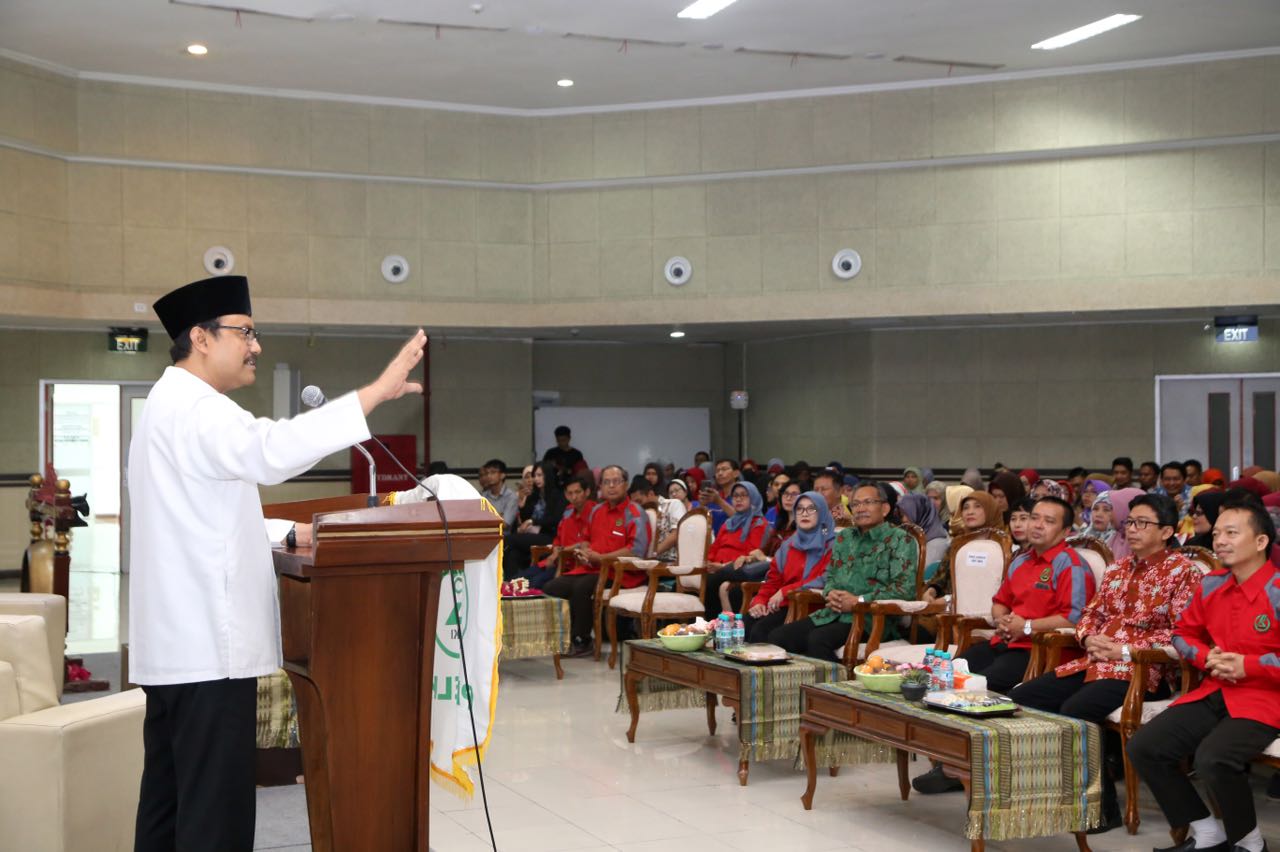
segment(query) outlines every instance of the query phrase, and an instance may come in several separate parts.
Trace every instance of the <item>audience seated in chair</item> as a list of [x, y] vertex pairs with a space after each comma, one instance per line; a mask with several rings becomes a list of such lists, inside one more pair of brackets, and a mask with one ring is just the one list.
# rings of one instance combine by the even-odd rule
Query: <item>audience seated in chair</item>
[[587, 518], [595, 503], [589, 499], [587, 486], [581, 477], [575, 476], [567, 482], [563, 495], [568, 504], [556, 526], [556, 534], [548, 553], [539, 563], [531, 565], [525, 572], [511, 575], [527, 579], [534, 588], [542, 589], [557, 573], [562, 559], [571, 551], [588, 541]]
[[503, 571], [515, 576], [525, 576], [531, 569], [531, 547], [551, 545], [555, 540], [558, 526], [566, 508], [565, 500], [552, 463], [544, 461], [534, 466], [528, 495], [519, 508], [516, 528], [506, 534], [507, 554], [511, 571]]
[[935, 503], [923, 493], [909, 493], [898, 500], [898, 509], [904, 520], [914, 524], [921, 529], [925, 536], [925, 580], [932, 578], [945, 558], [950, 541], [946, 527], [938, 516]]
[[[958, 507], [958, 517], [961, 522], [959, 529], [952, 534], [955, 536], [984, 529], [1004, 529], [1004, 524], [995, 499], [991, 494], [981, 491], [971, 491], [960, 499]], [[949, 560], [944, 560], [928, 584], [922, 595], [923, 600], [930, 602], [952, 593], [952, 579], [947, 565]], [[951, 489], [947, 491], [950, 499]]]
[[721, 603], [719, 593], [720, 585], [729, 581], [759, 580], [768, 569], [768, 559], [762, 551], [770, 526], [762, 515], [762, 498], [756, 486], [746, 481], [736, 483], [731, 490], [731, 504], [734, 511], [716, 535], [707, 556], [706, 616], [709, 620], [719, 614]]
[[[620, 556], [644, 557], [647, 553], [650, 532], [643, 510], [627, 498], [627, 472], [621, 466], [611, 465], [602, 469], [600, 482], [601, 502], [595, 504], [587, 514], [587, 539], [572, 548], [573, 565], [543, 586], [547, 594], [569, 600], [573, 654], [578, 657], [592, 652], [593, 625], [597, 644], [604, 638], [599, 635], [594, 598], [604, 576], [601, 571]], [[623, 584], [627, 588], [642, 584], [644, 577], [638, 574], [624, 579]]]
[[673, 479], [665, 483], [666, 495], [655, 495], [654, 502], [658, 517], [658, 524], [654, 534], [656, 541], [655, 548], [656, 558], [664, 562], [674, 562], [676, 558], [676, 549], [678, 538], [677, 530], [680, 521], [691, 508], [688, 487], [681, 479]]
[[[916, 542], [908, 533], [886, 522], [895, 504], [891, 489], [877, 483], [862, 483], [850, 503], [853, 527], [839, 530], [833, 543], [823, 591], [825, 606], [804, 618], [783, 625], [770, 632], [767, 640], [792, 652], [827, 660], [839, 658], [852, 629], [855, 607], [863, 602], [885, 599], [909, 599], [914, 597], [918, 559]], [[896, 625], [887, 625], [884, 638], [896, 638]]]
[[1015, 552], [1020, 551], [1028, 546], [1028, 532], [1030, 524], [1030, 516], [1036, 499], [1027, 497], [1010, 507], [1008, 528], [1013, 542], [1013, 548]]
[[812, 490], [823, 496], [832, 515], [838, 527], [850, 526], [851, 518], [850, 513], [841, 500], [841, 490], [843, 483], [843, 475], [830, 469], [825, 469], [814, 474]]
[[[996, 631], [989, 642], [973, 644], [959, 656], [967, 661], [970, 672], [986, 677], [989, 690], [1004, 694], [1023, 679], [1031, 659], [1032, 633], [1073, 626], [1080, 620], [1086, 603], [1092, 599], [1096, 584], [1092, 573], [1083, 558], [1065, 542], [1074, 522], [1072, 506], [1059, 498], [1047, 497], [1036, 502], [1032, 512], [1028, 536], [1030, 546], [1013, 559], [1002, 584], [992, 601], [991, 616]], [[913, 780], [913, 787], [920, 793], [938, 793], [963, 789], [959, 781], [943, 774], [940, 764]]]
[[723, 525], [734, 512], [731, 502], [731, 492], [733, 487], [741, 478], [740, 466], [736, 459], [722, 458], [716, 461], [713, 472], [714, 483], [703, 483], [698, 495], [699, 505], [708, 510], [712, 523], [713, 533], [718, 533]]
[[[1250, 762], [1273, 743], [1280, 731], [1280, 570], [1267, 559], [1276, 532], [1272, 520], [1257, 498], [1234, 495], [1222, 505], [1214, 530], [1215, 552], [1225, 567], [1204, 577], [1189, 607], [1181, 613], [1172, 640], [1182, 658], [1206, 675], [1199, 685], [1138, 730], [1128, 744], [1127, 753], [1173, 828], [1190, 827], [1190, 838], [1170, 849], [1246, 850], [1260, 852], [1266, 847], [1258, 827], [1249, 777]], [[1197, 775], [1221, 813], [1221, 820], [1216, 819], [1183, 770], [1186, 761], [1191, 761]]]
[[[1124, 531], [1132, 553], [1107, 568], [1097, 594], [1087, 606], [1075, 629], [1075, 637], [1087, 654], [1014, 688], [1009, 695], [1020, 705], [1070, 716], [1106, 726], [1107, 717], [1122, 706], [1129, 690], [1134, 652], [1170, 644], [1177, 615], [1184, 610], [1200, 587], [1201, 574], [1196, 565], [1176, 550], [1177, 507], [1164, 495], [1149, 494], [1138, 497], [1132, 502]], [[1146, 700], [1165, 700], [1171, 693], [1178, 667], [1158, 664], [1147, 669], [1145, 686]], [[1122, 824], [1114, 780], [1104, 761], [1102, 825], [1094, 831], [1105, 831]], [[1104, 755], [1109, 750], [1104, 737]]]
[[788, 594], [797, 589], [821, 586], [829, 564], [836, 528], [825, 500], [817, 492], [806, 492], [794, 501], [795, 533], [780, 545], [769, 563], [764, 581], [750, 603], [744, 620], [747, 642], [768, 642], [772, 631], [784, 624], [788, 608]]
[[515, 529], [518, 511], [518, 498], [516, 492], [505, 486], [506, 464], [498, 459], [491, 459], [483, 464], [479, 471], [478, 479], [482, 496], [491, 503], [503, 518], [505, 531]]

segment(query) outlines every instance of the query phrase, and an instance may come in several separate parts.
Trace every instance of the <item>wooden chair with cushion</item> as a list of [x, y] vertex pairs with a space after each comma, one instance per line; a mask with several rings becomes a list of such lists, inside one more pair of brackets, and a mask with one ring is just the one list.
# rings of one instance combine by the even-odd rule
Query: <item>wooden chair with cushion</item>
[[[677, 558], [674, 564], [669, 565], [653, 560], [639, 560], [628, 557], [621, 558], [613, 568], [608, 599], [608, 628], [611, 646], [608, 662], [611, 669], [616, 665], [618, 651], [617, 622], [619, 616], [637, 619], [641, 638], [655, 637], [659, 621], [686, 620], [702, 616], [705, 611], [705, 593], [706, 557], [712, 540], [710, 518], [705, 510], [697, 509], [686, 514], [677, 525]], [[623, 574], [629, 570], [647, 572], [647, 584], [631, 589], [621, 589]], [[676, 578], [679, 590], [672, 592], [659, 591], [659, 582], [666, 577]], [[695, 578], [698, 584], [696, 591], [683, 587], [682, 582], [685, 578]]]
[[[1170, 706], [1176, 695], [1166, 700], [1146, 701], [1145, 685], [1150, 667], [1154, 665], [1179, 665], [1181, 670], [1180, 694], [1194, 688], [1199, 679], [1199, 671], [1183, 662], [1171, 645], [1146, 649], [1136, 649], [1131, 652], [1134, 670], [1122, 707], [1108, 715], [1105, 726], [1120, 735], [1126, 788], [1125, 823], [1128, 834], [1136, 834], [1140, 823], [1139, 808], [1139, 779], [1127, 756], [1127, 743], [1141, 726]], [[1034, 677], [1057, 668], [1063, 649], [1080, 649], [1073, 629], [1039, 633], [1033, 637], [1033, 658], [1028, 677]], [[1203, 547], [1178, 548], [1205, 574], [1222, 567], [1216, 556]], [[1280, 768], [1280, 759], [1272, 763], [1265, 753], [1260, 761]], [[1085, 551], [1074, 539], [1071, 544], [1084, 555]], [[1268, 751], [1274, 749], [1280, 758], [1280, 745], [1274, 744]], [[1099, 547], [1106, 547], [1101, 541], [1091, 540]]]

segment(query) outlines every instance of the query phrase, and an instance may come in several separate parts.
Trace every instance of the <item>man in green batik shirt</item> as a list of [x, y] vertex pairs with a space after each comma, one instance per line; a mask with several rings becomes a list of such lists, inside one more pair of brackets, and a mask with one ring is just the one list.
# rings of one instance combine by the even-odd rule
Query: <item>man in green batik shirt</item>
[[[858, 602], [888, 599], [914, 599], [918, 555], [915, 540], [903, 530], [886, 522], [895, 502], [887, 486], [864, 482], [852, 495], [849, 506], [854, 522], [854, 528], [840, 530], [833, 544], [831, 560], [825, 576], [825, 607], [805, 618], [780, 627], [770, 633], [768, 641], [792, 652], [826, 660], [839, 658], [852, 626], [852, 609]], [[884, 640], [896, 638], [896, 627], [886, 623]], [[869, 617], [864, 625], [864, 636], [869, 628]]]

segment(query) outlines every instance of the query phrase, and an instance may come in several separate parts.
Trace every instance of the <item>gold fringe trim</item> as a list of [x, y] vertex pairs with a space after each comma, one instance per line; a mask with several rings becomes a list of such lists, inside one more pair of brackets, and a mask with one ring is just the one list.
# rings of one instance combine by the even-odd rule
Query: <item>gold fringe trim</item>
[[[842, 734], [835, 742], [819, 742], [815, 747], [815, 761], [817, 768], [824, 768], [879, 763], [896, 763], [896, 748], [883, 744]], [[806, 769], [805, 755], [802, 747], [796, 756], [795, 769]], [[831, 739], [829, 733], [826, 739]]]
[[[643, 683], [637, 699], [640, 712], [648, 712], [676, 709], [705, 708], [705, 692], [686, 688], [649, 692], [643, 691]], [[622, 713], [629, 713], [630, 709], [625, 692], [619, 696], [615, 712]]]
[[965, 832], [967, 838], [999, 841], [1056, 835], [1069, 832], [1079, 832], [1098, 826], [1101, 820], [1101, 803], [1089, 803], [1083, 819], [1079, 805], [1025, 806], [1020, 810], [996, 810], [989, 813], [974, 811], [969, 814]]

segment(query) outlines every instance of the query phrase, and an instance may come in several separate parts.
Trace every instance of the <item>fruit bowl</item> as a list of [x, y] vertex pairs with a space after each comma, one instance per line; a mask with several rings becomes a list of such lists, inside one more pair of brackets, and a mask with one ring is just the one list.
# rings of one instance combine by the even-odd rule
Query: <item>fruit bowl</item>
[[878, 673], [874, 674], [862, 672], [862, 667], [857, 667], [855, 671], [856, 680], [864, 685], [868, 690], [889, 693], [897, 693], [901, 691], [902, 675], [896, 672]]
[[703, 649], [710, 634], [700, 633], [672, 635], [657, 635], [666, 649], [681, 652], [689, 652]]

